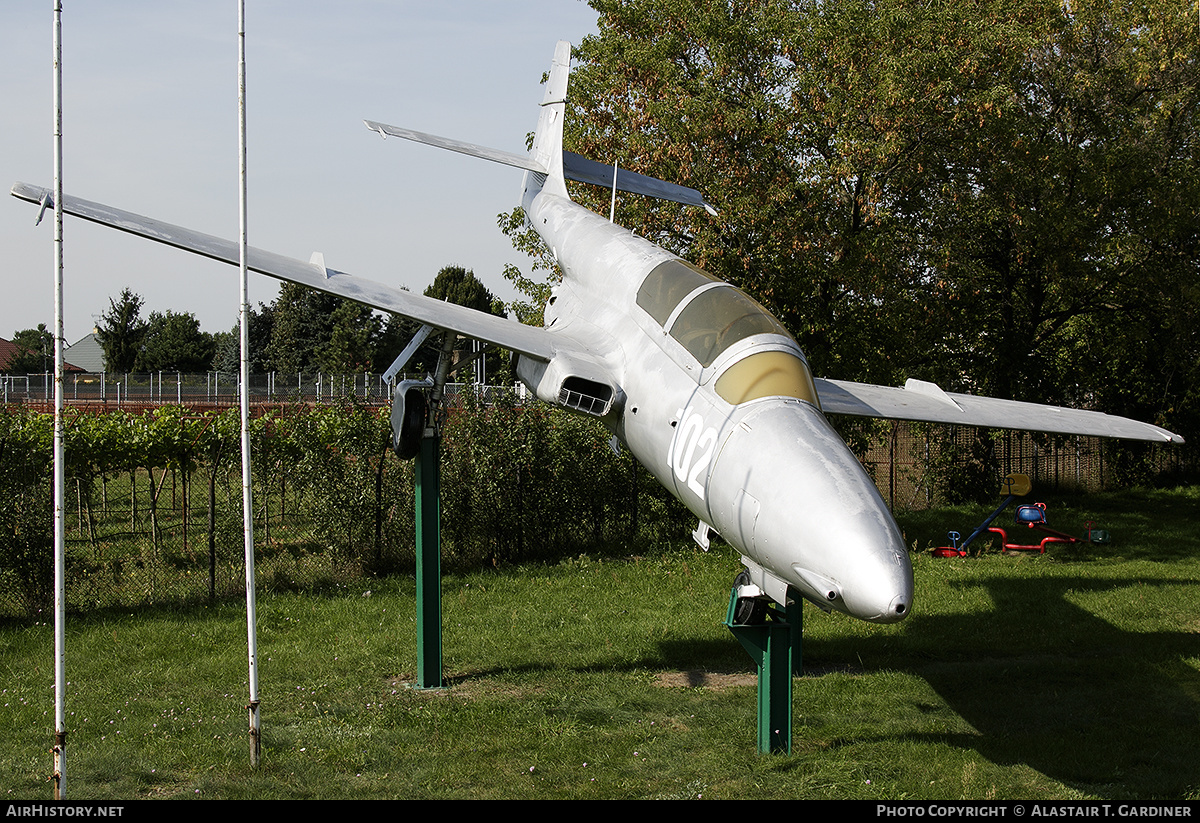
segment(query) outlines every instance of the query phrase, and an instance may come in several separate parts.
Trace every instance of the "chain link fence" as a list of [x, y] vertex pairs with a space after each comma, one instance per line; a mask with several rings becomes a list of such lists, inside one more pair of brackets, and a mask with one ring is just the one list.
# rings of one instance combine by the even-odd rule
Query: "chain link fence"
[[988, 500], [999, 496], [1000, 479], [1011, 472], [1028, 475], [1038, 493], [1068, 494], [1096, 492], [1132, 486], [1187, 482], [1197, 476], [1195, 449], [1190, 446], [1115, 441], [1096, 437], [1042, 435], [1026, 432], [885, 421], [844, 424], [843, 432], [893, 511], [918, 510], [966, 501]]
[[[67, 604], [74, 611], [242, 597], [245, 584], [239, 423], [234, 382], [212, 374], [90, 379], [68, 387], [68, 480], [66, 488]], [[691, 533], [694, 518], [625, 453], [609, 448], [609, 434], [595, 421], [529, 401], [521, 388], [452, 386], [442, 448], [442, 565], [461, 570], [603, 552], [627, 553], [631, 544], [672, 544]], [[388, 453], [388, 394], [375, 376], [300, 376], [292, 383], [256, 374], [252, 448], [256, 580], [260, 590], [340, 588], [374, 575], [411, 573], [414, 564], [413, 465]], [[894, 511], [920, 509], [966, 500], [993, 500], [1001, 477], [1010, 471], [1030, 475], [1038, 492], [1089, 492], [1138, 483], [1171, 482], [1197, 475], [1193, 449], [949, 427], [840, 418], [837, 424]], [[0, 617], [34, 619], [49, 614], [52, 593], [51, 418], [38, 394], [46, 389], [31, 379], [5, 384], [29, 393], [0, 409], [0, 491], [8, 502], [0, 511]]]
[[[75, 372], [65, 374], [64, 397], [68, 405], [99, 405], [107, 409], [142, 408], [166, 404], [206, 407], [238, 406], [238, 375], [222, 372], [192, 373], [167, 372], [141, 373], [91, 373]], [[390, 389], [381, 374], [366, 373], [350, 374], [301, 373], [287, 374], [272, 372], [250, 375], [249, 396], [254, 404], [287, 402], [310, 403], [335, 403], [353, 400], [366, 404], [390, 403]], [[24, 375], [0, 375], [0, 400], [5, 405], [17, 405], [40, 409], [49, 408], [54, 398], [54, 373], [37, 373]], [[446, 390], [451, 395], [467, 389], [485, 395], [490, 392], [509, 391], [511, 387], [462, 384], [450, 384]], [[524, 385], [518, 384], [511, 388], [524, 398]], [[400, 375], [397, 380], [404, 379], [409, 375]]]

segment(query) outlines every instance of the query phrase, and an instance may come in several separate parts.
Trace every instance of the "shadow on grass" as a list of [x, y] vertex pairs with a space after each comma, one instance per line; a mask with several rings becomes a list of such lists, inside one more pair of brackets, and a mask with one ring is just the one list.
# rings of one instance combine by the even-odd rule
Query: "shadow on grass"
[[1110, 799], [1197, 797], [1200, 785], [1200, 672], [1187, 660], [1200, 657], [1200, 639], [1195, 622], [1176, 631], [1127, 632], [1075, 601], [1114, 602], [1113, 592], [1124, 588], [1158, 595], [1153, 588], [1195, 586], [1195, 581], [1010, 577], [982, 577], [963, 585], [982, 586], [995, 604], [993, 611], [963, 615], [913, 616], [906, 625], [905, 642], [881, 636], [808, 643], [805, 647], [805, 667], [832, 667], [858, 660], [886, 661], [880, 668], [904, 671], [923, 678], [975, 732], [914, 732], [904, 737], [974, 750], [997, 765], [1024, 765], [1089, 795]]
[[[699, 686], [712, 685], [712, 680], [705, 675], [737, 675], [741, 677], [753, 677], [754, 665], [731, 635], [728, 641], [704, 640], [671, 640], [658, 643], [653, 653], [639, 655], [633, 658], [622, 656], [589, 664], [568, 667], [571, 672], [579, 674], [596, 674], [650, 672], [678, 672], [684, 685]], [[547, 675], [564, 670], [561, 663], [549, 657], [545, 662], [529, 662], [459, 670], [446, 674], [445, 681], [447, 686], [459, 686], [490, 681], [502, 676]]]

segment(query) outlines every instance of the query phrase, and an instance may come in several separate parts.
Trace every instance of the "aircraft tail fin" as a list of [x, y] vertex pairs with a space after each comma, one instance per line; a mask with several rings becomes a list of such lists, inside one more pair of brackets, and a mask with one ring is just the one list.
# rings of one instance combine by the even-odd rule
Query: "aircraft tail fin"
[[546, 170], [547, 186], [552, 186], [562, 195], [567, 195], [563, 167], [563, 125], [570, 68], [571, 46], [568, 41], [559, 41], [556, 46], [532, 146], [531, 160]]

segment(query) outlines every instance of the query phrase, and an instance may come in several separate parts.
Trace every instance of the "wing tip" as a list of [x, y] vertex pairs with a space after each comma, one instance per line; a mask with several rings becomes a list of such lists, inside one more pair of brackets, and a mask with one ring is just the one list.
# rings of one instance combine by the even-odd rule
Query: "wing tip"
[[49, 189], [18, 181], [12, 185], [10, 192], [11, 195], [20, 199], [35, 203], [39, 202]]

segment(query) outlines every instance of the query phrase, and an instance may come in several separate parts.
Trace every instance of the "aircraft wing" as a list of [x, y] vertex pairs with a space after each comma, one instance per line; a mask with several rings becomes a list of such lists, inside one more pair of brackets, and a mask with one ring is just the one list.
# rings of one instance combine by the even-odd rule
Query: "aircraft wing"
[[[395, 313], [435, 328], [497, 345], [541, 361], [549, 361], [556, 353], [555, 337], [543, 329], [527, 325], [326, 268], [320, 254], [314, 254], [312, 262], [306, 262], [250, 247], [246, 256], [249, 270], [350, 299], [384, 311]], [[64, 196], [63, 209], [65, 213], [233, 265], [240, 265], [240, 248], [238, 243], [82, 199]], [[12, 189], [13, 196], [46, 207], [52, 196], [50, 190], [17, 182]]]
[[1182, 443], [1182, 437], [1159, 427], [1133, 420], [1097, 412], [945, 392], [933, 383], [909, 379], [904, 387], [889, 387], [833, 380], [817, 379], [816, 386], [822, 409], [828, 413], [879, 418], [1046, 432], [1051, 433]]

